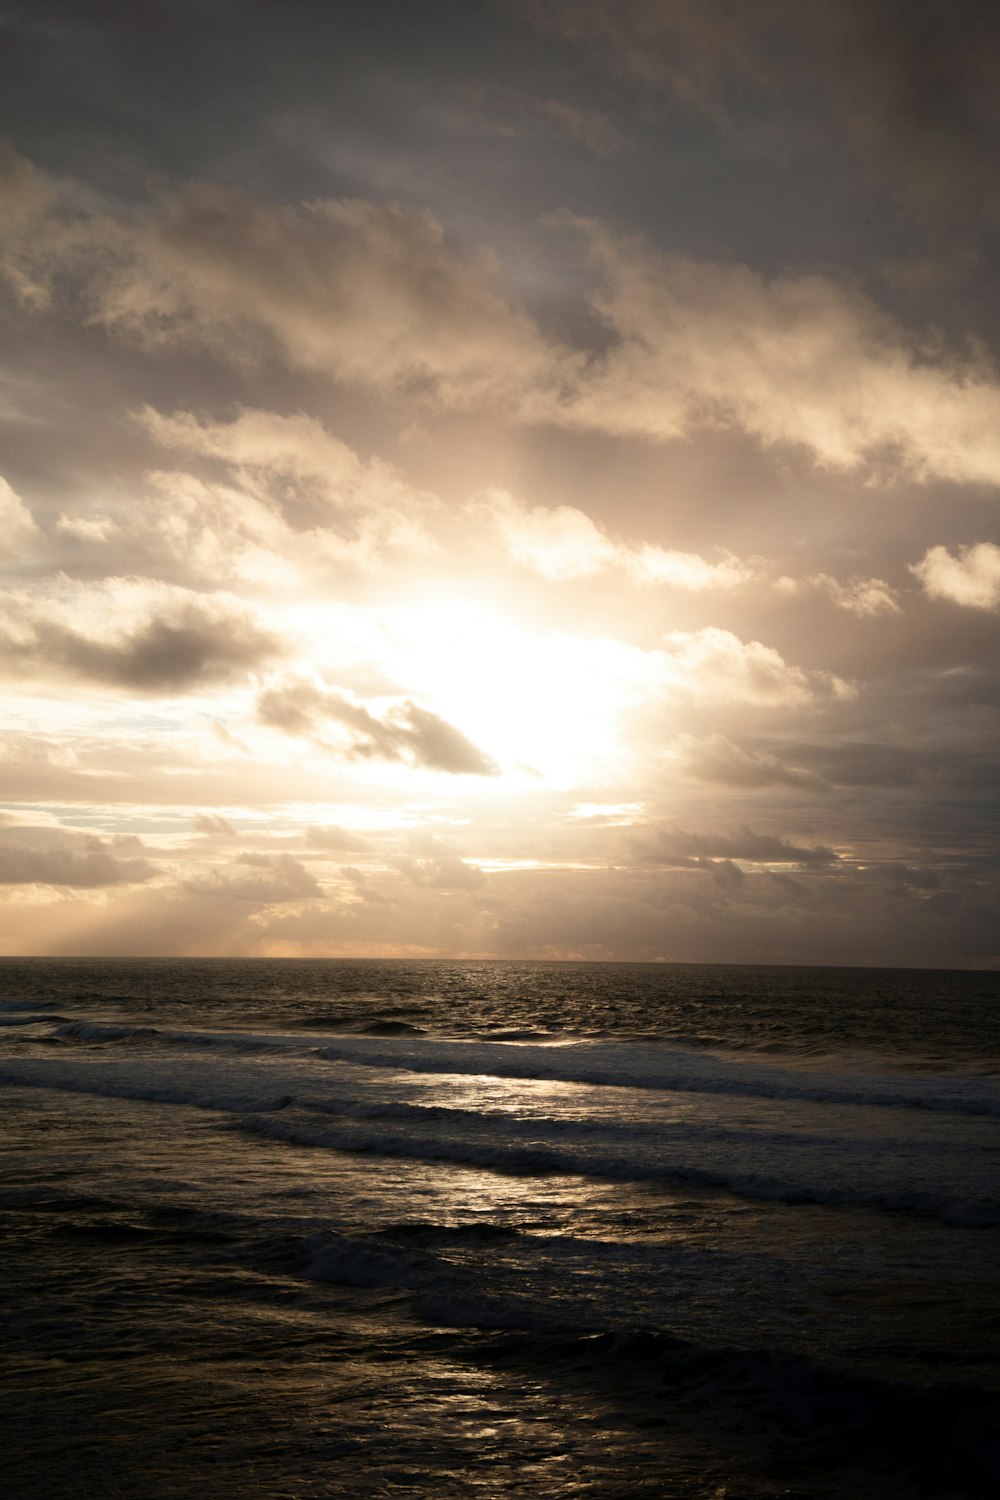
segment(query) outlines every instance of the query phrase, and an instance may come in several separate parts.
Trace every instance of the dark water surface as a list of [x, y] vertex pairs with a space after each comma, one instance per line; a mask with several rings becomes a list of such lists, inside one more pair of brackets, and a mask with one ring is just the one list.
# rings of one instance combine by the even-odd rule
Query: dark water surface
[[649, 1496], [758, 1500], [764, 1497], [991, 1497], [1000, 1492], [1000, 975], [715, 966], [305, 961], [27, 961], [0, 960], [0, 1098], [3, 1104], [4, 1370], [0, 1400], [5, 1494], [15, 1497], [160, 1497]]

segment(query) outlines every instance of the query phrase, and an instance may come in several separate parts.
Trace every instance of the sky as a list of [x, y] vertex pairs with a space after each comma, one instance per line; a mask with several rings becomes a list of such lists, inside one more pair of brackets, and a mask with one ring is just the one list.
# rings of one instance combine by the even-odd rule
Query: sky
[[997, 830], [1000, 681], [1000, 298], [995, 294], [1000, 214], [1000, 16], [971, 0], [340, 0], [335, 6], [292, 0], [8, 0], [0, 6], [0, 867], [0, 954], [376, 956], [1000, 967]]

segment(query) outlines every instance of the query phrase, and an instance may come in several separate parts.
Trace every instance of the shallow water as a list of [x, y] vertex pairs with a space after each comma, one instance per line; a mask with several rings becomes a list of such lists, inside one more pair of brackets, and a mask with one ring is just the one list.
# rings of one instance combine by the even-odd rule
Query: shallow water
[[15, 1496], [222, 1496], [561, 1495], [984, 1497], [998, 1490], [1000, 1190], [997, 975], [616, 965], [5, 961], [0, 970], [0, 1090], [4, 1108], [5, 1454]]

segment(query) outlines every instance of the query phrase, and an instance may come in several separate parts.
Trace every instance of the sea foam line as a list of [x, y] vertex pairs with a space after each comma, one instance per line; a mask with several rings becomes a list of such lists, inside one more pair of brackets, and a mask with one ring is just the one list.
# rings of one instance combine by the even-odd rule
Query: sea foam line
[[811, 1069], [791, 1076], [788, 1069], [724, 1059], [655, 1044], [641, 1045], [614, 1042], [537, 1045], [403, 1038], [371, 1042], [350, 1036], [331, 1044], [329, 1036], [259, 1032], [199, 1032], [71, 1021], [53, 1027], [53, 1036], [85, 1042], [123, 1041], [156, 1042], [196, 1050], [311, 1055], [359, 1066], [422, 1074], [464, 1074], [622, 1088], [766, 1098], [887, 1108], [934, 1110], [954, 1114], [1000, 1116], [1000, 1089], [987, 1079], [961, 1080], [923, 1075], [903, 1078], [873, 1077], [860, 1084], [856, 1078]]
[[633, 1160], [591, 1151], [565, 1151], [546, 1143], [501, 1144], [494, 1138], [486, 1142], [384, 1133], [363, 1133], [347, 1128], [322, 1128], [286, 1118], [283, 1114], [260, 1115], [248, 1112], [239, 1119], [239, 1129], [289, 1144], [360, 1154], [413, 1159], [513, 1173], [573, 1175], [611, 1181], [653, 1181], [684, 1184], [732, 1193], [736, 1196], [795, 1205], [808, 1204], [897, 1212], [939, 1219], [960, 1227], [988, 1228], [1000, 1225], [1000, 1198], [961, 1199], [920, 1188], [893, 1190], [792, 1180], [773, 1175], [692, 1166], [660, 1155], [655, 1159]]

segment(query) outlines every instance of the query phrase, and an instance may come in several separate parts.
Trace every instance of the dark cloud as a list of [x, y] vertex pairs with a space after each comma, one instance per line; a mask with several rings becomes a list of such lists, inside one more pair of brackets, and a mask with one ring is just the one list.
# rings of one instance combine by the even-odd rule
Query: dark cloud
[[403, 747], [413, 754], [418, 763], [434, 769], [456, 773], [483, 775], [495, 775], [498, 769], [495, 762], [452, 725], [431, 712], [412, 702], [407, 702], [401, 712], [402, 724], [396, 735], [403, 735]]
[[927, 748], [860, 740], [844, 742], [779, 744], [773, 748], [785, 760], [797, 763], [829, 784], [844, 788], [887, 787], [997, 789], [1000, 780], [996, 759], [982, 743], [982, 731], [980, 727], [973, 739], [980, 743]]
[[803, 770], [787, 764], [777, 756], [764, 751], [741, 748], [717, 732], [700, 740], [690, 735], [679, 736], [676, 746], [684, 772], [702, 781], [744, 789], [780, 785], [796, 787], [815, 792], [829, 789], [829, 784], [813, 771]]
[[368, 875], [363, 871], [355, 867], [346, 866], [341, 869], [341, 876], [348, 882], [360, 901], [377, 905], [388, 906], [393, 905], [393, 899], [379, 891], [372, 883]]
[[838, 855], [826, 846], [798, 846], [781, 837], [756, 833], [745, 825], [737, 834], [727, 835], [688, 832], [677, 828], [637, 830], [629, 835], [627, 843], [634, 860], [639, 863], [669, 866], [691, 866], [704, 862], [741, 860], [750, 863], [775, 863], [809, 865], [828, 865], [838, 861]]
[[[1000, 325], [993, 288], [1000, 20], [978, 0], [524, 0], [262, 4], [9, 0], [0, 14], [0, 99], [15, 151], [0, 150], [0, 555], [13, 592], [0, 607], [0, 650], [14, 679], [0, 753], [8, 801], [105, 809], [106, 827], [165, 829], [174, 883], [159, 882], [142, 846], [0, 820], [0, 868], [53, 887], [12, 902], [6, 944], [43, 951], [400, 953], [789, 962], [976, 963], [995, 960], [999, 551], [988, 505], [1000, 476]], [[433, 708], [450, 647], [429, 663], [405, 621], [452, 599], [505, 617], [521, 645], [475, 657], [504, 728], [504, 780], [476, 787], [501, 768]], [[511, 490], [488, 526], [472, 497]], [[416, 824], [461, 830], [462, 843], [408, 832]]]
[[155, 866], [143, 855], [141, 842], [133, 836], [120, 836], [109, 839], [52, 829], [15, 827], [0, 830], [0, 885], [35, 884], [84, 889], [108, 887], [140, 883], [150, 880], [156, 872]]
[[605, 113], [557, 99], [530, 96], [513, 87], [492, 83], [465, 84], [459, 91], [460, 103], [471, 119], [502, 134], [513, 135], [543, 131], [565, 141], [581, 145], [599, 157], [608, 157], [621, 150], [626, 144], [614, 121]]
[[342, 731], [349, 756], [407, 762], [424, 768], [456, 774], [492, 775], [498, 773], [495, 763], [456, 728], [410, 700], [388, 708], [381, 717], [338, 690], [303, 679], [292, 679], [264, 691], [258, 699], [258, 715], [262, 723], [291, 734], [310, 738], [328, 748], [335, 748], [326, 738], [334, 727]]
[[[667, 441], [721, 425], [741, 428], [766, 446], [801, 445], [822, 467], [869, 468], [890, 453], [901, 474], [994, 484], [1000, 472], [995, 436], [1000, 397], [998, 374], [976, 349], [945, 354], [926, 331], [916, 335], [845, 279], [821, 274], [766, 276], [729, 256], [711, 264], [608, 231], [596, 218], [563, 216], [580, 230], [574, 277], [590, 282], [577, 305], [592, 325], [587, 347], [571, 346], [548, 332], [506, 289], [492, 257], [452, 245], [433, 216], [359, 199], [315, 202], [288, 207], [226, 187], [190, 184], [163, 191], [143, 215], [50, 215], [28, 231], [10, 229], [0, 263], [26, 307], [54, 306], [152, 352], [169, 353], [185, 347], [243, 363], [273, 355], [293, 369], [438, 408], [487, 408], [518, 421]], [[881, 578], [860, 579], [834, 588], [845, 607], [870, 612], [896, 606]], [[245, 507], [205, 496], [228, 528], [248, 542], [256, 524]], [[189, 420], [186, 431], [211, 451], [211, 430]]]
[[713, 882], [722, 890], [734, 893], [740, 892], [744, 888], [747, 877], [742, 868], [732, 860], [728, 859], [715, 861], [712, 867], [711, 874]]
[[233, 865], [225, 870], [192, 877], [184, 881], [185, 888], [193, 894], [228, 897], [235, 900], [268, 904], [289, 902], [322, 896], [322, 889], [314, 877], [301, 863], [288, 853], [251, 852], [241, 856]]
[[912, 891], [936, 891], [942, 886], [942, 875], [934, 869], [909, 867], [901, 864], [888, 864], [880, 869], [880, 874], [887, 884], [901, 893], [908, 893]]
[[795, 116], [816, 119], [817, 98], [873, 169], [924, 208], [1000, 209], [994, 166], [1000, 133], [1000, 101], [995, 84], [1000, 61], [1000, 33], [995, 6], [986, 0], [758, 0], [752, 5], [705, 3], [701, 0], [525, 0], [523, 14], [583, 46], [622, 73], [649, 85], [668, 84], [679, 97], [734, 128], [748, 119], [747, 99], [777, 127], [787, 127]]
[[71, 195], [48, 199], [28, 190], [30, 166], [14, 158], [0, 174], [0, 207], [10, 198], [13, 211], [0, 222], [0, 271], [24, 305], [35, 310], [54, 308], [149, 350], [203, 349], [245, 366], [276, 352], [294, 368], [387, 391], [400, 387], [460, 404], [519, 394], [534, 374], [547, 373], [552, 358], [534, 324], [505, 292], [492, 256], [451, 246], [434, 214], [354, 198], [284, 205], [231, 188], [199, 182], [160, 188], [145, 212], [115, 216], [82, 213]]
[[486, 885], [487, 877], [479, 867], [463, 860], [447, 842], [432, 835], [413, 840], [416, 857], [405, 857], [395, 861], [395, 867], [415, 885], [443, 890], [470, 891]]
[[262, 625], [253, 610], [235, 599], [193, 595], [180, 590], [160, 590], [155, 586], [129, 585], [124, 596], [110, 593], [100, 614], [92, 606], [75, 611], [73, 598], [68, 605], [16, 595], [0, 597], [0, 660], [10, 672], [68, 677], [145, 693], [181, 692], [203, 684], [246, 675], [282, 654], [284, 646], [274, 632]]

